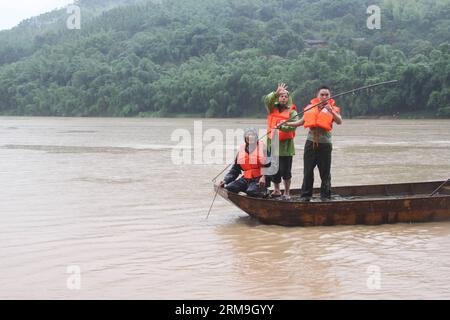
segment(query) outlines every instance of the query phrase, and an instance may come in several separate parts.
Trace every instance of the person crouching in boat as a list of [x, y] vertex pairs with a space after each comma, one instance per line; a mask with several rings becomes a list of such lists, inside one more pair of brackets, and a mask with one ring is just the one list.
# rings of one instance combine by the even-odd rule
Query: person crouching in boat
[[[266, 182], [266, 178], [263, 174], [263, 167], [269, 166], [266, 164], [267, 160], [264, 151], [264, 144], [258, 141], [258, 135], [256, 129], [253, 128], [245, 129], [244, 136], [245, 143], [241, 146], [233, 166], [225, 177], [223, 181], [220, 182], [220, 187], [224, 187], [229, 191], [234, 193], [245, 192], [248, 196], [255, 197], [264, 197], [267, 193]], [[243, 175], [241, 178], [237, 179], [241, 174], [243, 171]]]
[[[270, 178], [274, 183], [274, 190], [270, 196], [274, 197], [282, 196], [286, 200], [290, 198], [291, 173], [293, 157], [295, 154], [295, 148], [294, 141], [296, 128], [283, 125], [280, 126], [281, 123], [290, 119], [295, 119], [297, 115], [297, 109], [290, 96], [286, 84], [279, 84], [276, 91], [270, 93], [264, 97], [264, 102], [268, 113], [267, 122], [268, 137], [267, 139], [268, 149], [272, 150], [272, 139], [278, 137], [279, 143], [279, 171]], [[284, 183], [284, 195], [281, 194], [280, 186], [282, 178]]]
[[305, 109], [303, 118], [295, 122], [286, 123], [289, 126], [303, 126], [310, 129], [308, 134], [304, 149], [304, 174], [301, 197], [303, 201], [309, 201], [313, 194], [314, 172], [314, 168], [317, 166], [319, 170], [321, 181], [320, 195], [322, 200], [329, 200], [331, 197], [331, 173], [332, 139], [332, 127], [334, 122], [339, 125], [342, 124], [342, 118], [340, 114], [340, 108], [336, 106], [334, 100], [330, 99], [331, 93], [330, 87], [325, 86], [321, 86], [317, 92], [316, 98], [312, 99], [309, 105]]

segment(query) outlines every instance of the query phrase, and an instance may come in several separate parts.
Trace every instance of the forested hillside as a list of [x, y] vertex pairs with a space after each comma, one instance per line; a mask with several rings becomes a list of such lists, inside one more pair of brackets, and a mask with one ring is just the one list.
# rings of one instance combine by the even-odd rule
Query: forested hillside
[[[76, 2], [81, 8], [81, 30], [68, 30], [65, 25], [68, 15], [65, 10], [58, 10], [23, 22], [14, 29], [0, 32], [0, 115], [74, 116], [172, 116], [193, 115], [211, 117], [263, 116], [265, 112], [261, 97], [275, 88], [277, 82], [287, 82], [297, 105], [305, 106], [319, 85], [327, 84], [337, 92], [385, 80], [399, 79], [398, 85], [378, 88], [338, 100], [346, 116], [422, 113], [439, 117], [450, 117], [450, 0], [444, 0], [306, 0], [85, 0]], [[369, 30], [366, 25], [368, 6], [374, 4], [381, 8], [381, 29]]]

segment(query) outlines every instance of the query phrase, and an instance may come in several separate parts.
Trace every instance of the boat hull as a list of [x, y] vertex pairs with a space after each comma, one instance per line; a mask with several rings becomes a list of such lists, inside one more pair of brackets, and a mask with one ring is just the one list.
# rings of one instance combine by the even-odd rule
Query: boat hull
[[[370, 225], [445, 221], [450, 220], [450, 187], [444, 187], [441, 192], [431, 198], [429, 194], [443, 182], [438, 182], [421, 183], [342, 187], [333, 188], [333, 192], [343, 196], [361, 196], [359, 200], [345, 200], [317, 202], [283, 201], [272, 199], [253, 198], [240, 194], [234, 194], [222, 188], [218, 191], [220, 195], [241, 209], [248, 214], [264, 223], [286, 226], [323, 226], [346, 225]], [[298, 194], [300, 190], [293, 190], [293, 194]], [[365, 195], [370, 198], [364, 199]]]

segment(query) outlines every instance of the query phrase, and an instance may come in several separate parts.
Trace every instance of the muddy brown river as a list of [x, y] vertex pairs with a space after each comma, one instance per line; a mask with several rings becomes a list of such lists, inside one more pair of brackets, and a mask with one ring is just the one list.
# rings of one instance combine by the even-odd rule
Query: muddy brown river
[[[375, 226], [287, 227], [263, 225], [227, 202], [218, 198], [207, 221], [205, 217], [214, 194], [210, 180], [226, 166], [226, 159], [218, 159], [219, 149], [233, 155], [235, 145], [227, 140], [220, 141], [213, 161], [206, 161], [204, 152], [212, 135], [226, 137], [226, 131], [250, 126], [265, 128], [264, 120], [244, 119], [228, 119], [202, 120], [202, 132], [194, 132], [194, 119], [35, 118], [0, 117], [0, 299], [344, 299], [450, 299], [450, 225], [446, 223], [403, 224]], [[344, 125], [335, 127], [332, 172], [333, 186], [444, 180], [450, 177], [450, 120], [344, 120]], [[293, 188], [301, 187], [302, 155], [306, 131], [300, 127], [296, 139], [297, 154], [293, 166]], [[173, 140], [178, 134], [191, 133], [191, 139]], [[316, 174], [315, 186], [321, 181]]]

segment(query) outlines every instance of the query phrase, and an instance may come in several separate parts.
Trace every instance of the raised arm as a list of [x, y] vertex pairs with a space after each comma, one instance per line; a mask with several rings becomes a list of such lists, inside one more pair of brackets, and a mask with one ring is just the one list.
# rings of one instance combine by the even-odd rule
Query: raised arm
[[264, 102], [266, 109], [268, 113], [271, 113], [277, 100], [276, 92], [272, 92], [270, 93], [264, 97]]
[[[284, 83], [280, 83], [282, 84], [278, 84], [276, 91], [273, 91], [264, 97], [264, 103], [266, 107], [267, 113], [271, 113], [276, 103], [277, 103], [278, 97], [281, 93], [287, 91], [287, 85]], [[288, 104], [292, 104], [292, 100], [290, 96]]]

